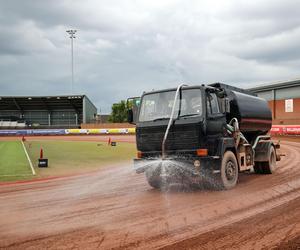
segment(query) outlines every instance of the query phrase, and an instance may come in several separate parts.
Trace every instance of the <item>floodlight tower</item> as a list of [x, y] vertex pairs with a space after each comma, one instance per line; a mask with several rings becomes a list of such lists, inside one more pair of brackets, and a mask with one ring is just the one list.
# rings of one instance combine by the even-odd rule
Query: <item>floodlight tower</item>
[[70, 35], [71, 43], [71, 63], [72, 77], [71, 90], [71, 94], [73, 94], [73, 90], [74, 78], [74, 61], [73, 46], [73, 39], [75, 39], [76, 38], [75, 33], [78, 31], [76, 30], [67, 30], [66, 32]]

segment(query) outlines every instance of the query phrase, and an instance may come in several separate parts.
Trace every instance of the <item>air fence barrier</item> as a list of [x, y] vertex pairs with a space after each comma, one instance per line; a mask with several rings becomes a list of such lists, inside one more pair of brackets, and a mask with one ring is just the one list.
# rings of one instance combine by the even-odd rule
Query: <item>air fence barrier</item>
[[[135, 128], [113, 128], [111, 129], [34, 129], [4, 130], [0, 130], [0, 136], [25, 136], [46, 135], [97, 135], [120, 134], [135, 134]], [[275, 136], [278, 135], [300, 135], [300, 125], [273, 125], [271, 131], [270, 129], [270, 134]]]

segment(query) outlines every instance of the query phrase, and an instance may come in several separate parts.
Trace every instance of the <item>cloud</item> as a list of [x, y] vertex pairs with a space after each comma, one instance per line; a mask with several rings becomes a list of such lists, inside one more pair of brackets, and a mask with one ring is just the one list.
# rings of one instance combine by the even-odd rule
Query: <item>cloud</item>
[[300, 18], [298, 14], [300, 3], [291, 0], [283, 1], [242, 1], [238, 0], [220, 1], [215, 0], [199, 1], [170, 0], [166, 1], [125, 1], [107, 0], [95, 1], [63, 0], [43, 1], [33, 0], [23, 1], [0, 1], [0, 95], [30, 95], [69, 94], [71, 89], [70, 42], [66, 30], [72, 28], [78, 29], [77, 36], [74, 42], [75, 76], [74, 88], [76, 93], [87, 94], [101, 111], [108, 114], [112, 103], [131, 96], [139, 95], [144, 91], [171, 87], [183, 82], [190, 84], [221, 82], [243, 87], [250, 87], [259, 83], [295, 78], [299, 76], [300, 53], [298, 49], [300, 34]]

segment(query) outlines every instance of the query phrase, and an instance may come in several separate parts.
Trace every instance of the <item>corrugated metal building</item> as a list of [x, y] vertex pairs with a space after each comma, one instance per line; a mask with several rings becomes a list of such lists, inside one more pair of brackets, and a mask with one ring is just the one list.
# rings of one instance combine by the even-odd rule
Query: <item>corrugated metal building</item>
[[264, 85], [256, 87], [249, 89], [251, 91], [257, 94], [258, 96], [267, 100], [272, 111], [273, 119], [273, 124], [277, 125], [281, 124], [288, 125], [300, 125], [300, 80], [291, 80], [293, 81], [280, 82], [272, 84]]
[[0, 96], [0, 129], [5, 127], [12, 128], [15, 124], [15, 127], [20, 127], [20, 124], [26, 124], [25, 127], [38, 128], [70, 128], [79, 127], [83, 123], [94, 123], [97, 114], [97, 110], [94, 104], [90, 101], [88, 97], [84, 95], [69, 95], [67, 96]]

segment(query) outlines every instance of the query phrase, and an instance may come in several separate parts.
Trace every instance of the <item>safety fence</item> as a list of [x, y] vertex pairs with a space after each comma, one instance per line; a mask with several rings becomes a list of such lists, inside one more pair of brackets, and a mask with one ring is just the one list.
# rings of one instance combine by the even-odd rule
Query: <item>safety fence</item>
[[101, 134], [135, 134], [135, 128], [115, 128], [113, 129], [30, 129], [24, 130], [26, 129], [12, 130], [0, 130], [0, 136], [25, 136], [44, 135], [83, 135], [96, 134], [94, 135]]
[[[26, 129], [12, 130], [0, 130], [0, 136], [21, 136], [42, 135], [90, 135], [121, 134], [135, 134], [135, 128], [115, 128], [107, 129], [102, 129], [30, 129], [24, 130]], [[270, 131], [270, 135], [300, 135], [300, 125], [273, 125]]]
[[270, 131], [270, 134], [273, 135], [300, 135], [300, 125], [273, 125]]

